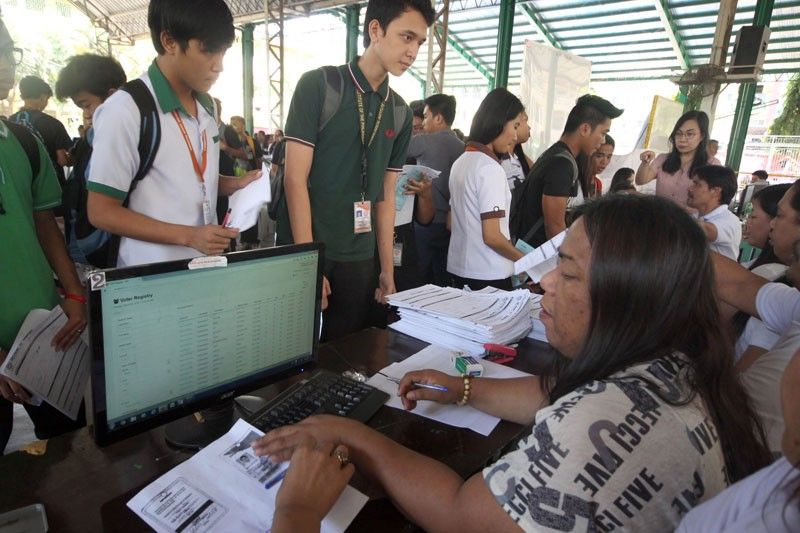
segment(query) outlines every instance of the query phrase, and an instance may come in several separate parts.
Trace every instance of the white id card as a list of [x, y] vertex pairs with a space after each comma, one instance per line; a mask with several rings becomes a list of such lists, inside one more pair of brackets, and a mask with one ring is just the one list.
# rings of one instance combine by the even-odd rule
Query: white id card
[[354, 202], [354, 233], [357, 234], [368, 233], [372, 231], [371, 220], [371, 202], [369, 201]]
[[216, 224], [216, 214], [212, 211], [210, 203], [208, 199], [207, 191], [205, 185], [202, 183], [200, 188], [203, 196], [202, 204], [204, 225]]

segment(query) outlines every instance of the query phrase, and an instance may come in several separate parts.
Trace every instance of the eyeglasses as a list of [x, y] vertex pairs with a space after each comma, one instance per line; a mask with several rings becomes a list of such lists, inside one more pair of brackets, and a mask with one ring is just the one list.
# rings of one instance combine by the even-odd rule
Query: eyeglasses
[[680, 138], [684, 138], [687, 140], [692, 140], [699, 134], [695, 131], [691, 130], [687, 132], [680, 131], [676, 132], [674, 136], [676, 139]]
[[0, 55], [6, 58], [12, 62], [14, 66], [18, 66], [22, 63], [23, 57], [23, 49], [11, 46], [9, 46], [0, 50]]

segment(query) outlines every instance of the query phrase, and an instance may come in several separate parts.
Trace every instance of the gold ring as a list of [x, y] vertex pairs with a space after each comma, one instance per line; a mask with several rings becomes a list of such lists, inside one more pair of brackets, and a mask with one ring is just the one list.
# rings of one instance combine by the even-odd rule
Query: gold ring
[[338, 448], [334, 453], [334, 457], [339, 461], [341, 469], [348, 465], [350, 461], [348, 453], [344, 450]]

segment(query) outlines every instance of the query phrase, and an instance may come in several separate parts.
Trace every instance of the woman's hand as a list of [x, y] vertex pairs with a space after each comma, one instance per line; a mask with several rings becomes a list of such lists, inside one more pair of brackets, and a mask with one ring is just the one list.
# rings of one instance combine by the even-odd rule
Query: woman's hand
[[297, 424], [282, 427], [271, 431], [259, 439], [253, 442], [252, 446], [256, 456], [269, 456], [272, 460], [280, 462], [289, 460], [296, 449], [311, 442], [318, 443], [330, 442], [336, 444], [347, 444], [355, 435], [367, 427], [351, 419], [330, 415], [317, 415], [305, 419]]
[[640, 154], [640, 159], [641, 163], [647, 164], [649, 165], [655, 158], [655, 152], [650, 150], [646, 150]]
[[[431, 370], [421, 370], [407, 373], [400, 381], [398, 388], [398, 392], [405, 409], [412, 410], [416, 407], [417, 402], [421, 400], [427, 400], [445, 404], [455, 403], [463, 397], [463, 378], [451, 376], [442, 372]], [[442, 386], [448, 388], [447, 393], [431, 389], [415, 387], [414, 382]]]
[[291, 463], [276, 498], [276, 511], [273, 526], [273, 530], [282, 530], [285, 521], [286, 531], [292, 530], [292, 525], [301, 522], [317, 526], [328, 513], [346, 487], [355, 470], [354, 466], [349, 461], [349, 452], [347, 446], [330, 443], [322, 443], [315, 446], [309, 441], [298, 447], [291, 456]]

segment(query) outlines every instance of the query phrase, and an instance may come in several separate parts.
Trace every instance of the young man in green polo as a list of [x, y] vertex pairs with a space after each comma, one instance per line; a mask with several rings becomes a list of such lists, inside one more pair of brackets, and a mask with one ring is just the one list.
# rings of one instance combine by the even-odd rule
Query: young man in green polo
[[[0, 365], [4, 361], [19, 330], [29, 311], [39, 308], [51, 309], [60, 304], [69, 320], [55, 335], [53, 342], [57, 350], [65, 349], [77, 341], [86, 324], [85, 297], [73, 263], [70, 259], [52, 210], [61, 203], [61, 191], [53, 166], [43, 145], [25, 127], [0, 121], [0, 233], [2, 240], [0, 255], [0, 308]], [[74, 422], [46, 403], [37, 406], [32, 404], [29, 392], [18, 383], [0, 374], [0, 455], [2, 455], [11, 433], [14, 419], [13, 403], [23, 404], [33, 422], [37, 438], [46, 439], [78, 428], [86, 424], [83, 406]], [[16, 47], [0, 17], [0, 100], [6, 99], [14, 84], [16, 67], [21, 60], [22, 51]], [[63, 300], [58, 296], [53, 278], [55, 272], [67, 295]]]
[[[395, 292], [392, 251], [395, 210], [395, 182], [404, 162], [411, 133], [412, 113], [400, 96], [388, 87], [388, 74], [401, 75], [413, 64], [435, 16], [429, 0], [370, 0], [366, 12], [364, 37], [365, 53], [348, 64], [306, 72], [297, 85], [286, 122], [285, 201], [279, 211], [277, 222], [277, 243], [282, 244], [320, 241], [325, 244], [325, 276], [331, 292], [328, 307], [323, 320], [323, 340], [332, 340], [365, 327], [371, 298], [383, 303], [386, 296]], [[380, 262], [380, 273], [376, 290], [375, 263], [376, 243]], [[332, 100], [336, 110], [329, 118]]]

